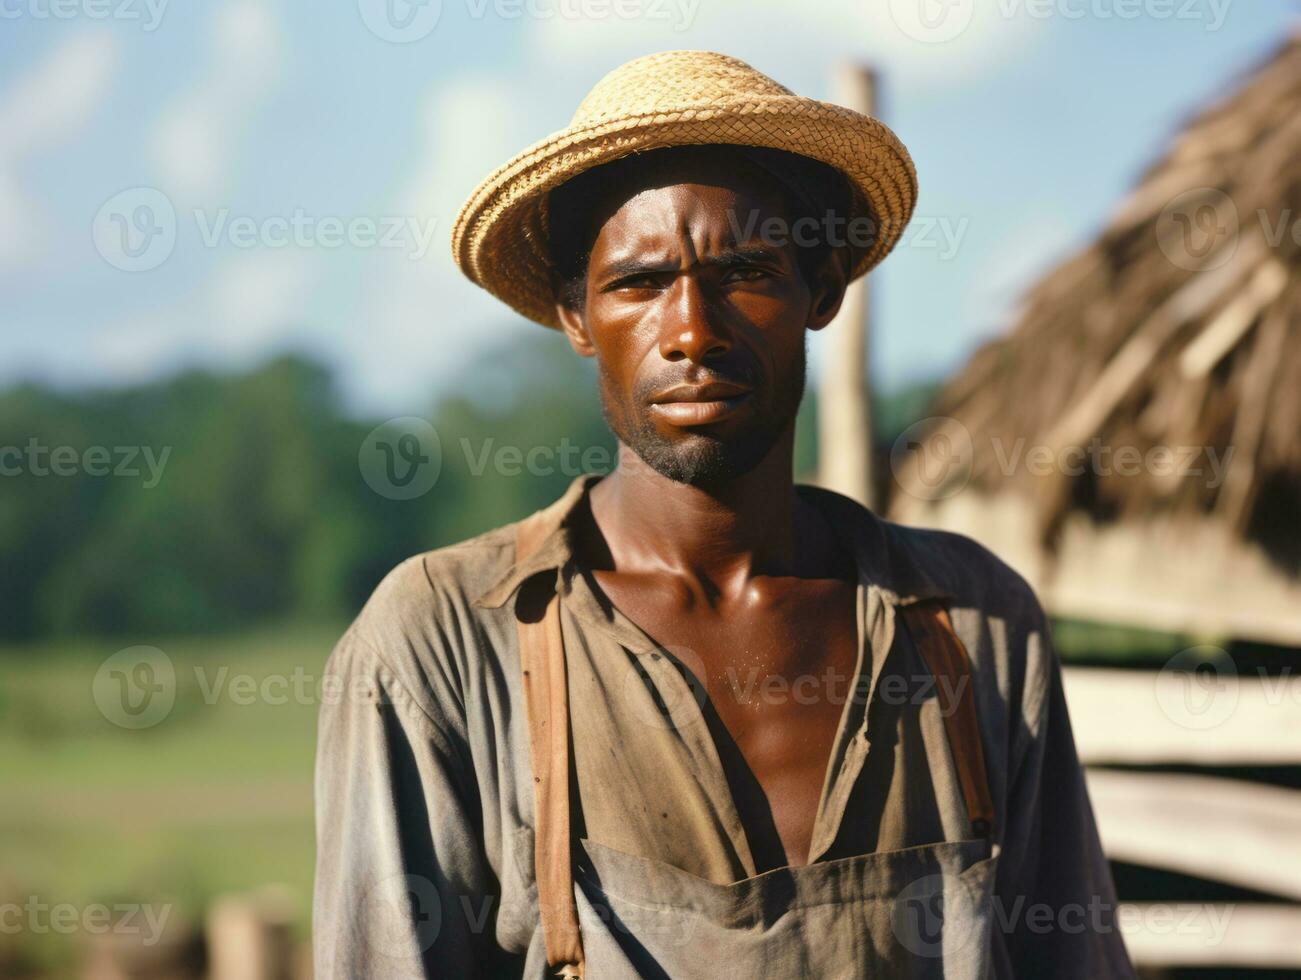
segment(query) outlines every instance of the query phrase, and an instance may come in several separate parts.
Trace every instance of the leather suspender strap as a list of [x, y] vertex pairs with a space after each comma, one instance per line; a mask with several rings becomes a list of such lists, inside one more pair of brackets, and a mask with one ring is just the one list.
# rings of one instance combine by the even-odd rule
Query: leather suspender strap
[[970, 658], [964, 645], [954, 630], [947, 610], [937, 601], [923, 601], [900, 607], [905, 623], [924, 661], [937, 682], [937, 694], [958, 776], [973, 830], [979, 837], [992, 835], [995, 814], [990, 794], [972, 684]]
[[[563, 978], [583, 978], [585, 963], [577, 912], [574, 900], [570, 825], [569, 776], [569, 719], [566, 669], [558, 602], [554, 593], [548, 597], [540, 619], [528, 623], [517, 617], [522, 677], [527, 716], [535, 802], [535, 869], [540, 915], [549, 966]], [[516, 562], [533, 552], [546, 532], [538, 513], [516, 526]]]

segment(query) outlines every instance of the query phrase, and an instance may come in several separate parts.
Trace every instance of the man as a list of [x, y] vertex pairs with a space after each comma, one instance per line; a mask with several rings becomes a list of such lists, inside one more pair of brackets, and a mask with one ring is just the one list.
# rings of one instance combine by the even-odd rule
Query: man
[[832, 321], [849, 281], [881, 260], [897, 240], [914, 204], [917, 183], [905, 148], [879, 121], [794, 95], [739, 61], [704, 52], [669, 52], [628, 63], [596, 86], [567, 130], [529, 149], [488, 178], [469, 200], [452, 235], [455, 258], [470, 277], [529, 317], [562, 331], [577, 354], [597, 359], [603, 412], [619, 443], [618, 467], [606, 477], [581, 476], [558, 502], [525, 521], [408, 560], [388, 575], [334, 652], [329, 667], [341, 695], [322, 706], [317, 770], [318, 864], [314, 923], [318, 974], [324, 977], [802, 977], [1131, 977], [1114, 915], [1115, 898], [1076, 755], [1047, 622], [1025, 582], [967, 538], [895, 526], [845, 498], [792, 482], [793, 423], [804, 387], [806, 337]]

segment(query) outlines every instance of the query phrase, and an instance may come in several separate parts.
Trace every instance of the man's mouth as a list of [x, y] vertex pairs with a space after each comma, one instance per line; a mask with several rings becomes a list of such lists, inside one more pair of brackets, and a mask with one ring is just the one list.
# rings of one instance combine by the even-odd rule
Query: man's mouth
[[679, 385], [652, 396], [651, 412], [669, 424], [683, 427], [708, 424], [720, 421], [735, 413], [751, 396], [751, 388], [727, 382], [712, 382], [698, 385]]

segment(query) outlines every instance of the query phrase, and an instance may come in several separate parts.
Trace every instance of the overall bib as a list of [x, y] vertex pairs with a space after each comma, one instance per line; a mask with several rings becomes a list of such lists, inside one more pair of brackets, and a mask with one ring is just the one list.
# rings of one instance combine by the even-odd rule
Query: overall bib
[[[900, 608], [904, 622], [936, 684], [947, 738], [967, 812], [968, 835], [962, 839], [773, 869], [729, 884], [717, 884], [661, 861], [623, 852], [586, 838], [572, 839], [570, 821], [570, 737], [565, 656], [557, 597], [551, 596], [539, 618], [518, 624], [535, 798], [535, 829], [522, 828], [513, 842], [519, 867], [533, 867], [548, 968], [555, 976], [596, 980], [709, 977], [931, 978], [978, 980], [992, 975], [993, 886], [999, 848], [993, 841], [993, 813], [971, 688], [969, 657], [942, 604], [929, 600]], [[535, 549], [541, 529], [532, 517], [518, 525], [517, 560]]]

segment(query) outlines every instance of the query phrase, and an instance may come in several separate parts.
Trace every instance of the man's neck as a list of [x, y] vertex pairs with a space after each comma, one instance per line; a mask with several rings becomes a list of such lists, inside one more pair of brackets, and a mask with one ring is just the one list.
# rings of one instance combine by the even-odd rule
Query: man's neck
[[816, 513], [798, 498], [792, 474], [793, 441], [789, 436], [781, 440], [754, 469], [728, 483], [706, 489], [676, 482], [651, 469], [624, 445], [620, 446], [620, 466], [591, 489], [591, 513], [617, 570], [634, 573], [662, 573], [687, 577], [707, 586], [706, 592], [733, 593], [755, 576], [824, 575], [828, 532]]

